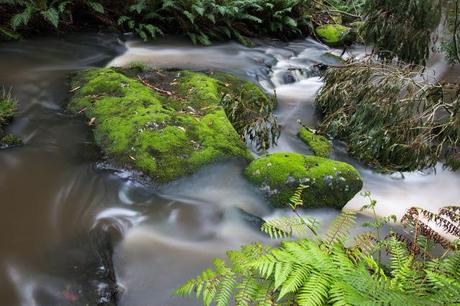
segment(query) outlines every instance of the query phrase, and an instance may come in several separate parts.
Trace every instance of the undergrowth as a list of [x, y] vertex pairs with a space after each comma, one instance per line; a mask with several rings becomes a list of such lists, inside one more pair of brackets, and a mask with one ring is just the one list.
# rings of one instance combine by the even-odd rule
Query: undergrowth
[[[440, 257], [432, 254], [432, 243], [440, 243], [428, 222], [433, 220], [443, 230], [460, 239], [460, 207], [445, 207], [435, 214], [419, 208], [412, 208], [403, 218], [403, 222], [407, 228], [407, 233], [400, 235], [392, 233], [383, 238], [379, 238], [382, 225], [395, 218], [376, 219], [368, 224], [369, 230], [351, 240], [350, 231], [355, 222], [355, 213], [345, 210], [331, 225], [324, 236], [318, 234], [318, 226], [315, 220], [301, 215], [297, 208], [302, 205], [301, 194], [304, 190], [301, 186], [298, 192], [291, 200], [291, 207], [296, 214], [292, 217], [266, 222], [261, 229], [273, 238], [290, 237], [307, 234], [310, 238], [298, 238], [288, 241], [282, 241], [280, 246], [273, 247], [258, 243], [243, 246], [240, 251], [227, 251], [227, 260], [215, 259], [213, 268], [204, 270], [199, 276], [190, 280], [176, 290], [176, 294], [185, 296], [192, 295], [202, 300], [204, 305], [309, 305], [451, 305], [460, 302], [460, 256], [457, 241], [442, 245], [446, 250]], [[385, 263], [379, 254], [385, 250], [389, 258]], [[373, 209], [376, 203], [372, 199], [365, 208]]]
[[43, 21], [52, 28], [59, 29], [74, 25], [78, 27], [82, 16], [86, 16], [87, 21], [107, 27], [135, 33], [144, 40], [153, 39], [166, 34], [185, 34], [195, 43], [208, 45], [215, 41], [219, 41], [233, 39], [245, 44], [250, 44], [248, 37], [258, 37], [265, 36], [283, 39], [300, 38], [312, 33], [315, 25], [340, 22], [341, 14], [347, 15], [347, 20], [359, 18], [350, 12], [360, 12], [363, 0], [336, 1], [314, 0], [162, 0], [158, 1], [138, 0], [123, 2], [113, 2], [102, 0], [42, 0], [38, 1], [18, 0], [0, 0], [3, 7], [0, 11], [5, 17], [0, 24], [0, 35], [5, 38], [12, 38], [18, 34], [43, 29]]
[[364, 10], [365, 22], [363, 30], [365, 40], [374, 44], [377, 53], [381, 58], [390, 59], [397, 57], [402, 61], [419, 64], [424, 64], [430, 52], [431, 38], [432, 33], [440, 22], [442, 5], [445, 0], [412, 0], [408, 1], [392, 0], [369, 0], [365, 2]]
[[330, 68], [323, 75], [324, 84], [316, 99], [316, 105], [323, 117], [320, 130], [346, 142], [351, 155], [371, 166], [383, 171], [413, 171], [435, 166], [437, 162], [444, 162], [452, 169], [460, 168], [459, 157], [460, 134], [459, 95], [459, 85], [434, 83], [421, 77], [422, 70], [415, 70], [409, 66], [395, 65], [369, 60], [358, 62], [348, 62], [343, 66]]

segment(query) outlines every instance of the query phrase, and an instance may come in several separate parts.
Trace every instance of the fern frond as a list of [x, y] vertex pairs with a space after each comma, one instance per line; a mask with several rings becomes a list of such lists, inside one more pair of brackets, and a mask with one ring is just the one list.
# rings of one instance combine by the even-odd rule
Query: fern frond
[[54, 8], [52, 7], [47, 10], [39, 12], [47, 22], [48, 22], [56, 28], [58, 27], [59, 21], [59, 12]]
[[304, 218], [300, 215], [298, 216], [283, 217], [266, 221], [261, 227], [261, 231], [269, 235], [273, 239], [293, 237], [303, 237], [307, 236], [311, 232], [316, 233], [318, 226], [318, 222], [315, 218], [309, 217]]
[[296, 207], [302, 206], [304, 205], [303, 198], [303, 192], [309, 187], [306, 185], [300, 184], [296, 189], [293, 195], [290, 197], [289, 202], [290, 202], [289, 205], [291, 208], [291, 209], [295, 210], [298, 208]]
[[313, 273], [308, 279], [308, 280], [304, 282], [297, 295], [297, 301], [300, 306], [320, 306], [325, 305], [329, 297], [329, 293], [330, 285], [332, 281], [332, 275], [325, 274], [318, 271]]
[[356, 214], [355, 212], [348, 210], [343, 210], [339, 216], [333, 221], [329, 227], [327, 232], [325, 241], [330, 244], [338, 242], [344, 242], [349, 236], [349, 232], [351, 227], [355, 224]]
[[34, 10], [33, 6], [29, 5], [24, 10], [24, 11], [13, 16], [10, 22], [12, 29], [15, 30], [21, 26], [26, 26], [29, 22], [35, 10]]
[[367, 232], [363, 233], [358, 235], [359, 236], [354, 237], [354, 247], [352, 248], [359, 250], [359, 251], [363, 256], [367, 256], [371, 255], [376, 251], [377, 245], [377, 239], [375, 233], [371, 232]]

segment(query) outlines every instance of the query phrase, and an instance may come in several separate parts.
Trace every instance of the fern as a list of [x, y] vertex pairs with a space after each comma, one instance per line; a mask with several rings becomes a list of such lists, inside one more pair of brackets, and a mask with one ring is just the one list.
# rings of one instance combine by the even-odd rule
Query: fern
[[[313, 238], [290, 241], [283, 241], [279, 247], [272, 248], [259, 244], [243, 246], [241, 250], [228, 252], [228, 266], [223, 260], [214, 260], [214, 270], [208, 269], [176, 290], [176, 294], [184, 296], [194, 293], [203, 300], [204, 305], [309, 305], [432, 305], [436, 304], [449, 305], [460, 301], [460, 252], [456, 251], [449, 256], [419, 260], [405, 241], [401, 241], [400, 236], [393, 234], [380, 241], [374, 233], [365, 233], [355, 238], [357, 245], [346, 248], [345, 244], [349, 239], [349, 229], [354, 224], [355, 214], [344, 210], [330, 226], [324, 239], [310, 228], [311, 224], [317, 224], [315, 220], [303, 217], [295, 210], [301, 206], [302, 185], [291, 199], [291, 209], [297, 214], [293, 217], [287, 217], [269, 221], [262, 226], [262, 230], [274, 238], [282, 238], [313, 233]], [[454, 221], [460, 209], [449, 207], [445, 207], [436, 216], [426, 211], [420, 211], [426, 217], [444, 224], [440, 217]], [[389, 255], [389, 267], [380, 266], [380, 254], [378, 262], [371, 255], [380, 247], [385, 247]], [[374, 222], [373, 227], [378, 230], [386, 222], [393, 218], [389, 217]], [[415, 241], [422, 248], [426, 248], [429, 239]], [[376, 202], [371, 199], [367, 208], [374, 209]], [[410, 215], [415, 215], [413, 208]]]
[[10, 22], [12, 29], [15, 30], [20, 27], [28, 24], [35, 10], [32, 6], [27, 6], [24, 10], [24, 11], [20, 13], [13, 16]]
[[105, 13], [105, 10], [102, 4], [98, 2], [94, 1], [88, 1], [87, 3], [88, 7], [89, 7], [94, 11], [98, 13], [103, 14]]
[[40, 13], [46, 21], [47, 21], [51, 24], [56, 28], [58, 27], [59, 21], [59, 12], [54, 8], [52, 7], [48, 9], [41, 12]]
[[261, 231], [269, 235], [273, 239], [293, 237], [301, 237], [305, 236], [309, 232], [316, 234], [318, 227], [318, 222], [315, 218], [298, 216], [293, 216], [291, 217], [283, 217], [271, 220], [266, 221], [261, 227]]
[[350, 228], [355, 224], [356, 215], [353, 211], [343, 210], [341, 214], [333, 221], [328, 230], [326, 236], [326, 241], [330, 244], [338, 242], [344, 242], [348, 239], [349, 235]]

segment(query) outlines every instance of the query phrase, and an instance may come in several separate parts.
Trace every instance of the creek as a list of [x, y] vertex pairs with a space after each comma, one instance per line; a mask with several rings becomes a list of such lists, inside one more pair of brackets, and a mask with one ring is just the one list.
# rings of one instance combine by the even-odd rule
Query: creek
[[[163, 186], [152, 186], [138, 180], [134, 174], [101, 161], [101, 153], [93, 146], [91, 132], [86, 123], [65, 111], [69, 95], [68, 74], [92, 66], [121, 66], [133, 61], [142, 61], [154, 67], [225, 71], [256, 82], [270, 94], [276, 93], [278, 103], [276, 114], [282, 127], [280, 142], [270, 152], [286, 151], [311, 154], [308, 149], [296, 136], [299, 126], [297, 119], [313, 127], [317, 122], [313, 102], [321, 83], [315, 64], [336, 64], [334, 55], [342, 53], [309, 39], [287, 43], [265, 40], [256, 42], [256, 47], [250, 48], [234, 43], [217, 44], [210, 47], [195, 46], [179, 38], [170, 38], [150, 43], [131, 41], [123, 42], [114, 34], [73, 34], [58, 38], [43, 38], [0, 44], [0, 86], [10, 89], [18, 100], [19, 113], [9, 130], [25, 140], [25, 146], [0, 152], [0, 299], [3, 305], [80, 305], [113, 304], [131, 306], [200, 305], [193, 301], [171, 296], [171, 292], [179, 285], [209, 265], [211, 258], [224, 255], [225, 251], [253, 241], [267, 241], [256, 228], [260, 219], [283, 215], [288, 211], [270, 209], [256, 188], [247, 183], [242, 174], [243, 164], [237, 161], [222, 162], [205, 167], [195, 174]], [[364, 178], [364, 190], [370, 191], [378, 202], [377, 211], [380, 216], [395, 214], [400, 217], [408, 207], [419, 206], [435, 210], [440, 207], [460, 203], [460, 173], [445, 171], [440, 166], [430, 171], [388, 175], [378, 174], [348, 157], [344, 145], [336, 141], [332, 158], [352, 163]], [[339, 213], [332, 209], [305, 210], [326, 226]], [[366, 201], [359, 193], [346, 207], [358, 210]], [[350, 51], [354, 57], [365, 53], [364, 47], [357, 46]], [[123, 292], [114, 300], [115, 281]]]

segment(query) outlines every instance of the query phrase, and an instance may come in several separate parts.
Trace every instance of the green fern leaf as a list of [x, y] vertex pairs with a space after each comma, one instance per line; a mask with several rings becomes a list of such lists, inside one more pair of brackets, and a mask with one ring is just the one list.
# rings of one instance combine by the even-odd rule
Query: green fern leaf
[[47, 10], [40, 12], [40, 13], [46, 21], [47, 21], [56, 28], [58, 27], [60, 16], [59, 18], [59, 13], [56, 9], [52, 7]]
[[87, 1], [87, 5], [94, 11], [101, 14], [104, 14], [105, 12], [103, 5], [101, 3], [93, 1], [89, 1], [88, 3]]
[[31, 5], [28, 5], [22, 13], [17, 14], [13, 16], [10, 22], [12, 29], [15, 30], [20, 26], [24, 26], [28, 24], [35, 10]]

